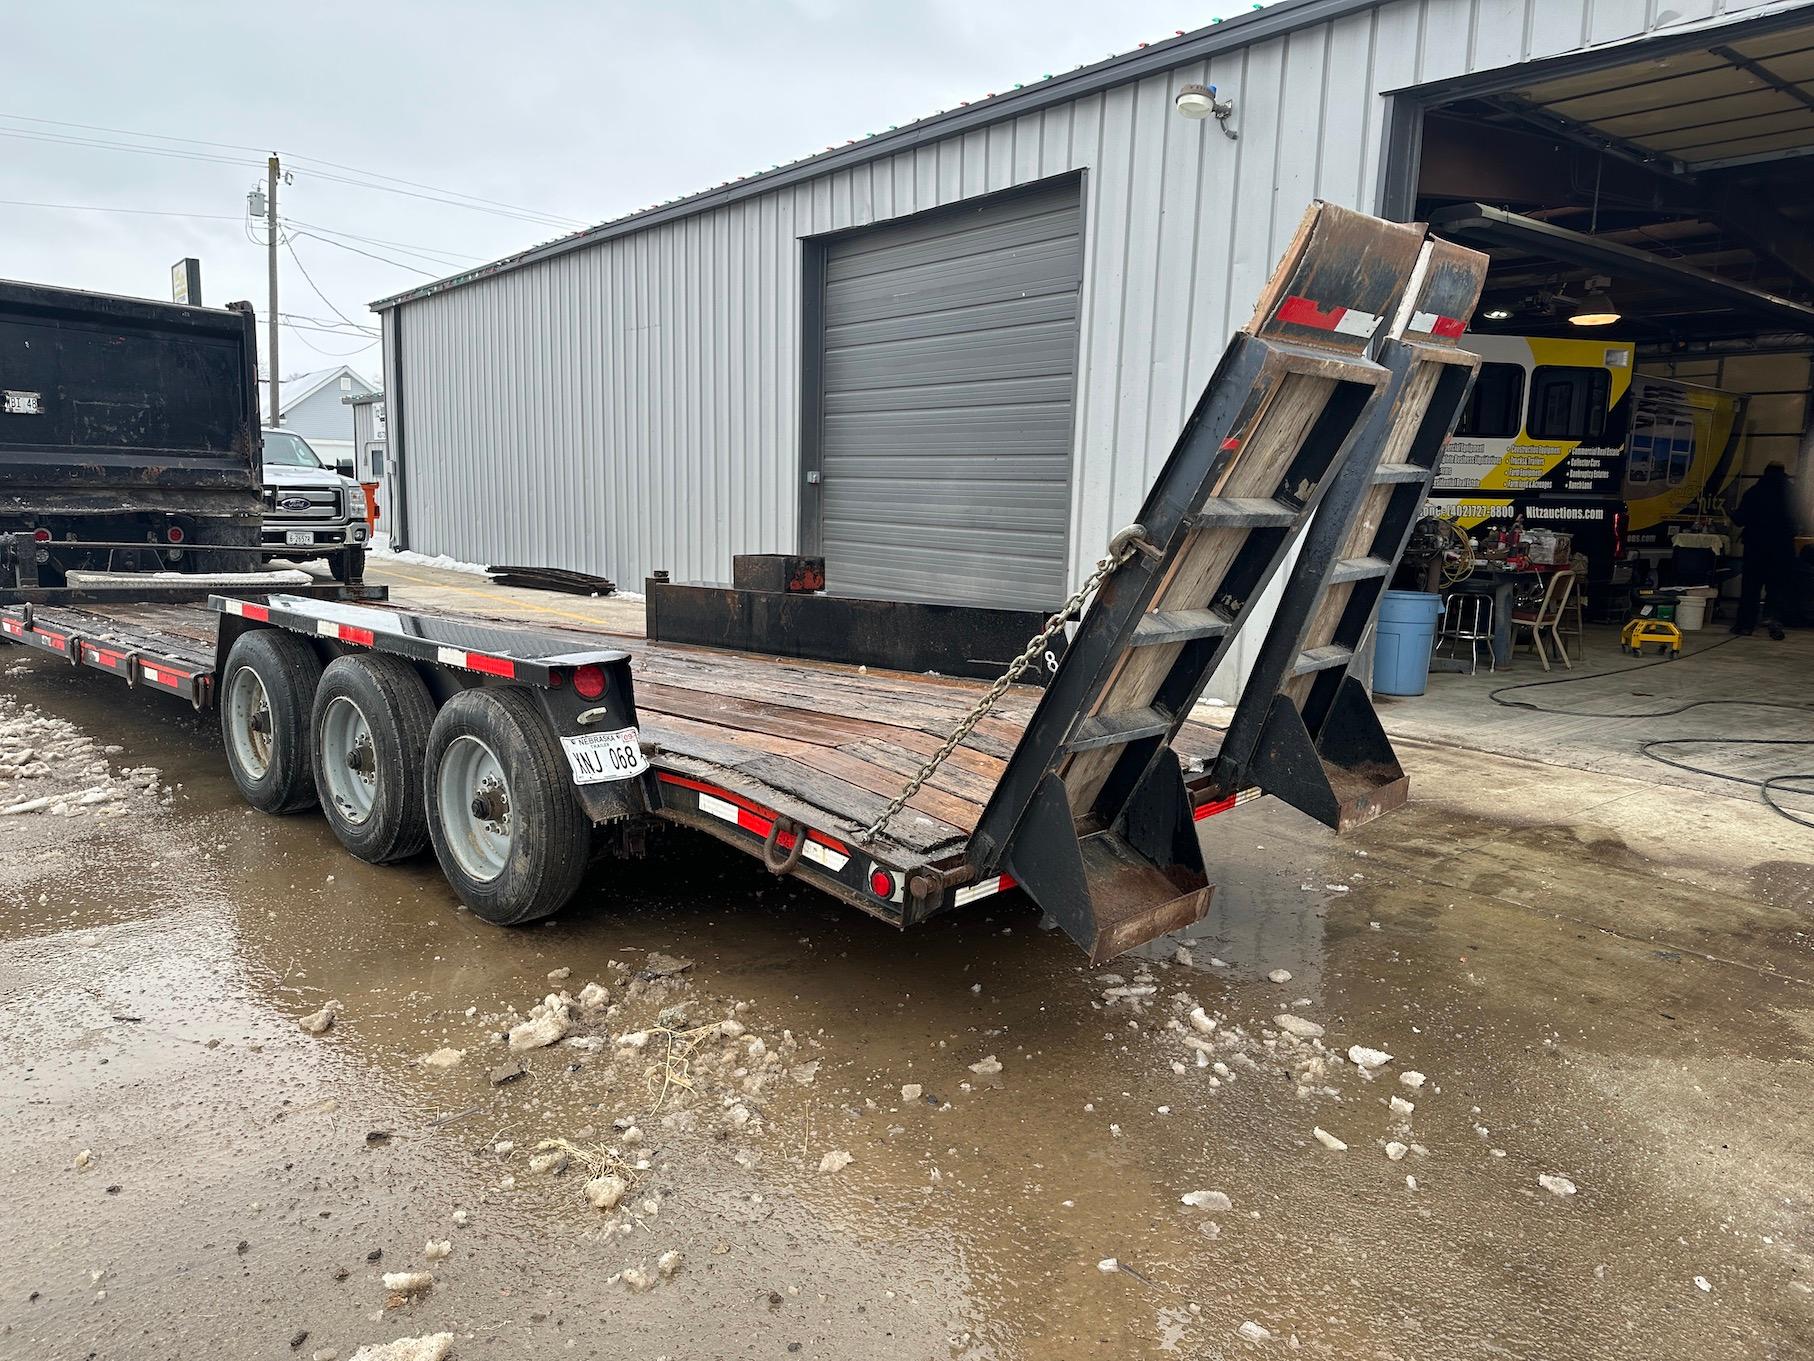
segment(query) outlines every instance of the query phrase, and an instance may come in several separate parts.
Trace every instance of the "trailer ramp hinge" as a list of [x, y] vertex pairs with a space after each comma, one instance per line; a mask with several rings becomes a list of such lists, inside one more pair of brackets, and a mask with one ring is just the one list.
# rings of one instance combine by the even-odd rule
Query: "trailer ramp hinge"
[[[781, 815], [777, 814], [771, 824], [762, 848], [762, 860], [764, 867], [777, 876], [785, 876], [792, 873], [801, 859], [806, 841], [806, 830], [803, 825]], [[778, 859], [779, 839], [784, 833], [793, 836], [793, 845]]]

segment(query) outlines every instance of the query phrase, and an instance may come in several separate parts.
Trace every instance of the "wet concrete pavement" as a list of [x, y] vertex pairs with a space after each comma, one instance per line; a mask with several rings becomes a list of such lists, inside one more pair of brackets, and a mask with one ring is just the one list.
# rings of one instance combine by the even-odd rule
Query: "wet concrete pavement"
[[[448, 1329], [456, 1357], [1236, 1357], [1290, 1348], [1326, 1357], [1793, 1357], [1814, 1353], [1814, 845], [1751, 803], [1453, 750], [1408, 747], [1414, 804], [1342, 841], [1267, 800], [1205, 823], [1216, 905], [1175, 963], [1176, 939], [1095, 972], [1026, 905], [1005, 901], [903, 935], [678, 830], [644, 863], [600, 865], [574, 909], [527, 931], [488, 928], [460, 909], [429, 861], [376, 870], [341, 854], [318, 816], [273, 820], [242, 808], [209, 725], [157, 698], [11, 653], [4, 691], [119, 747], [113, 766], [156, 765], [174, 798], [132, 792], [117, 815], [9, 821], [15, 853], [0, 876], [0, 1172], [10, 1231], [0, 1237], [0, 1358], [287, 1357]], [[487, 1075], [511, 1055], [490, 1038], [551, 991], [606, 985], [622, 1011], [583, 1019], [571, 1044], [520, 1053], [527, 1076], [495, 1088]], [[707, 1040], [659, 1110], [644, 1075], [651, 1055], [610, 1041], [684, 1001], [687, 1028], [735, 1015], [747, 1036]], [[616, 1213], [586, 1203], [581, 1172], [532, 1174], [526, 1160], [550, 1136], [648, 1161]], [[626, 971], [656, 950], [694, 962], [676, 981], [637, 984]], [[388, 1297], [382, 1272], [428, 1269], [437, 1282], [420, 1298]], [[1321, 1040], [1294, 1040], [1272, 1020], [1286, 1010], [1327, 1028]], [[1371, 1078], [1344, 1057], [1352, 1044], [1392, 1053]], [[343, 1006], [321, 1037], [296, 1026], [331, 998]], [[445, 1045], [467, 1054], [444, 1072], [419, 1061]], [[1181, 1204], [1199, 1189], [1225, 1193], [1227, 1210]], [[628, 1266], [656, 1278], [645, 1293], [616, 1278]], [[686, 1260], [670, 1280], [654, 1264], [671, 1249]], [[452, 1241], [446, 1261], [423, 1261], [429, 1239]], [[1553, 1195], [1539, 1175], [1568, 1177], [1577, 1193]], [[1109, 1002], [1111, 986], [1155, 989]]]

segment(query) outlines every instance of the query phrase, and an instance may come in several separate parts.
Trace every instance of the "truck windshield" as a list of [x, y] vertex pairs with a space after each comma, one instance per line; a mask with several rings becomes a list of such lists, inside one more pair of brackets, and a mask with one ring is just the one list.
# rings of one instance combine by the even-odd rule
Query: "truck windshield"
[[263, 461], [267, 464], [316, 468], [325, 466], [307, 443], [300, 437], [291, 433], [266, 430], [263, 434]]

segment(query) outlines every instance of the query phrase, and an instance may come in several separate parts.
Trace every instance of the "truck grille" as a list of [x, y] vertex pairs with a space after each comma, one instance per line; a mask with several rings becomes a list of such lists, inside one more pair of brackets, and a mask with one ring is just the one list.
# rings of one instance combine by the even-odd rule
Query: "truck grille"
[[313, 487], [299, 488], [267, 488], [263, 492], [265, 519], [275, 521], [327, 521], [340, 519], [339, 492], [332, 488]]

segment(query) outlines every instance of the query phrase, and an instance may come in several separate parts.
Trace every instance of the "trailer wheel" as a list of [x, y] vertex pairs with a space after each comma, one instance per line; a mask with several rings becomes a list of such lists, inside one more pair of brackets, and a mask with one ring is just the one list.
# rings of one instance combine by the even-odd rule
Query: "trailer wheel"
[[320, 661], [308, 644], [298, 637], [268, 628], [242, 634], [232, 645], [220, 686], [220, 715], [225, 748], [232, 777], [249, 805], [275, 815], [302, 810], [316, 803], [310, 731], [311, 705], [323, 672]]
[[466, 690], [443, 705], [428, 738], [426, 802], [430, 835], [438, 861], [462, 902], [481, 918], [497, 925], [517, 925], [551, 915], [571, 899], [583, 874], [589, 849], [590, 827], [568, 786], [568, 767], [549, 728], [527, 695], [507, 687]]
[[427, 687], [414, 668], [400, 657], [373, 654], [343, 656], [329, 663], [315, 692], [312, 714], [313, 770], [320, 806], [335, 836], [350, 853], [372, 864], [412, 857], [429, 844], [424, 793], [424, 755], [436, 712]]

